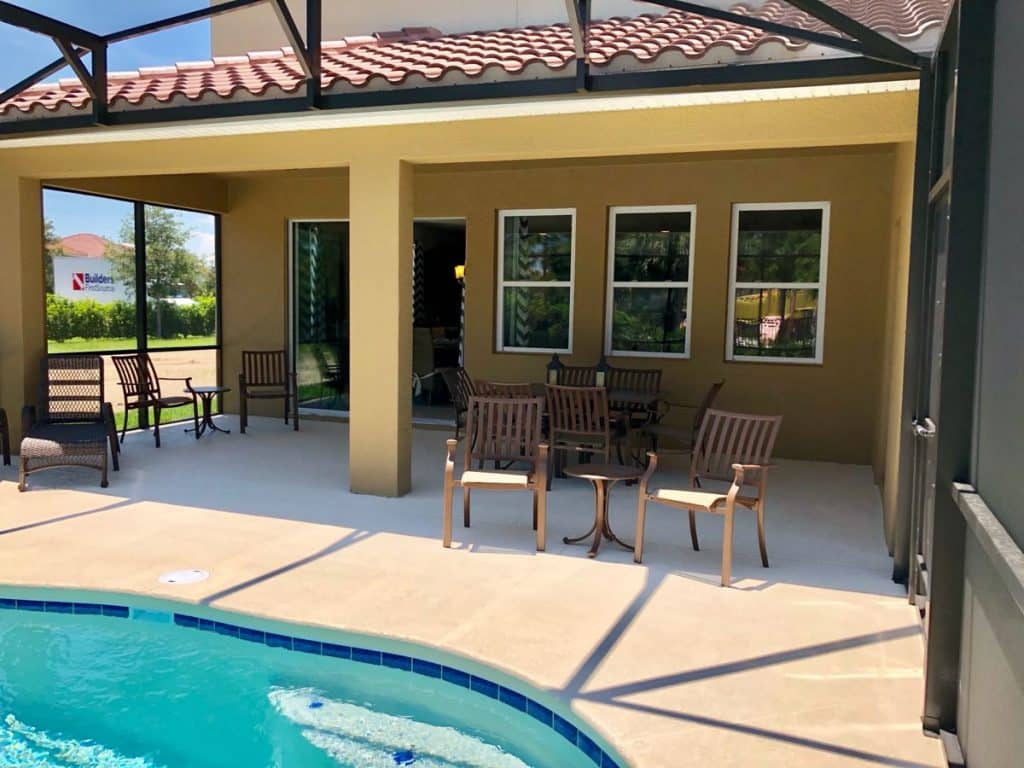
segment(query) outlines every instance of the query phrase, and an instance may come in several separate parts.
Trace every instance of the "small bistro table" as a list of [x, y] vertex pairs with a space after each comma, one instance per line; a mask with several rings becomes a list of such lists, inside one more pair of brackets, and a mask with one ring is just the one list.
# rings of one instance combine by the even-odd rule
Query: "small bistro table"
[[188, 432], [195, 432], [196, 440], [199, 440], [208, 429], [212, 432], [221, 432], [229, 435], [230, 431], [216, 425], [212, 418], [212, 400], [217, 396], [231, 391], [229, 387], [219, 386], [191, 386], [187, 389], [193, 396], [194, 401], [197, 398], [202, 401], [202, 415], [197, 428], [184, 430]]
[[604, 538], [615, 542], [629, 551], [633, 551], [634, 547], [618, 538], [610, 527], [609, 514], [609, 498], [611, 489], [617, 482], [625, 480], [638, 480], [645, 470], [641, 467], [611, 464], [586, 463], [564, 469], [566, 475], [591, 481], [595, 491], [595, 521], [590, 530], [578, 537], [564, 537], [563, 542], [567, 544], [579, 543], [593, 534], [593, 542], [587, 557], [595, 557]]

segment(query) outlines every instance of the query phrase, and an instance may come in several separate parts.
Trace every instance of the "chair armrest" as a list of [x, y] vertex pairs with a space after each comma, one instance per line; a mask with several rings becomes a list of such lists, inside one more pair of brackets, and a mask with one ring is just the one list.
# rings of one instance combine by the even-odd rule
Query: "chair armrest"
[[157, 378], [161, 381], [190, 381], [192, 377], [162, 377], [162, 376]]
[[761, 472], [778, 466], [774, 464], [745, 464], [735, 463], [731, 465], [735, 475], [733, 483], [735, 487], [743, 485], [745, 481], [745, 472]]
[[458, 443], [455, 439], [449, 438], [446, 442], [446, 455], [444, 473], [444, 480], [446, 487], [453, 482], [455, 464], [455, 460]]
[[24, 405], [21, 414], [21, 425], [22, 437], [28, 432], [30, 428], [36, 424], [37, 420], [37, 413], [35, 405]]
[[649, 483], [657, 469], [658, 458], [656, 453], [652, 451], [648, 451], [646, 455], [648, 459], [648, 464], [647, 468], [639, 480], [639, 486], [638, 491], [641, 497], [646, 496]]

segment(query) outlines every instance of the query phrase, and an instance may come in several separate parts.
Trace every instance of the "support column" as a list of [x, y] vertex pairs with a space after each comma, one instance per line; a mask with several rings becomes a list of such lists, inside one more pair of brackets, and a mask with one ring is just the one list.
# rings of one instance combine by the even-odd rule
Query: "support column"
[[16, 452], [21, 438], [20, 415], [22, 405], [36, 403], [40, 360], [45, 351], [45, 301], [41, 188], [39, 182], [0, 173], [0, 232], [5, 233], [0, 245], [0, 406], [6, 410], [11, 429], [12, 450]]
[[350, 405], [349, 451], [350, 483], [352, 492], [392, 497], [408, 493], [411, 482], [412, 283], [412, 167], [394, 157], [365, 157], [353, 162], [350, 168], [350, 255], [349, 278], [350, 314]]

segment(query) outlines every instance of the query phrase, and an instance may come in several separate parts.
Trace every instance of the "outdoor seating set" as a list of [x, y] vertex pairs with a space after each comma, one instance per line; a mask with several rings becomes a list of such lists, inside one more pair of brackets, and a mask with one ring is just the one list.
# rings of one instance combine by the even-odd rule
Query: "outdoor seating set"
[[[442, 372], [451, 394], [456, 416], [455, 437], [447, 441], [443, 506], [443, 546], [451, 547], [454, 489], [463, 489], [463, 526], [470, 527], [471, 493], [475, 489], [529, 491], [533, 496], [533, 524], [538, 552], [546, 548], [547, 496], [552, 476], [571, 476], [591, 481], [595, 491], [595, 524], [581, 536], [563, 538], [566, 544], [592, 539], [589, 557], [595, 556], [605, 538], [633, 551], [636, 563], [642, 562], [647, 506], [651, 502], [687, 511], [693, 550], [699, 550], [696, 512], [716, 514], [724, 518], [721, 584], [730, 585], [734, 520], [737, 507], [752, 510], [756, 515], [761, 562], [768, 568], [764, 518], [767, 475], [782, 417], [726, 412], [712, 407], [725, 382], [713, 382], [701, 402], [693, 407], [670, 403], [662, 390], [660, 369], [619, 369], [602, 362], [593, 367], [560, 366], [556, 357], [548, 368], [548, 383], [474, 381], [462, 367]], [[608, 515], [609, 490], [620, 481], [639, 483], [634, 546], [622, 541], [612, 530]], [[688, 486], [680, 489], [656, 487], [653, 482], [661, 452], [690, 455]], [[691, 426], [671, 426], [663, 420], [672, 407], [693, 409]], [[461, 431], [465, 439], [462, 473], [454, 470]], [[716, 491], [703, 487], [708, 480], [729, 482], [728, 490]], [[583, 463], [568, 467], [566, 459], [575, 453]], [[620, 463], [609, 464], [613, 448]], [[598, 456], [604, 463], [591, 463]]]
[[[119, 454], [128, 428], [130, 410], [147, 414], [152, 407], [155, 445], [159, 449], [161, 413], [167, 409], [191, 405], [193, 427], [185, 431], [194, 433], [197, 440], [208, 430], [226, 432], [213, 421], [213, 399], [231, 389], [220, 386], [194, 386], [190, 377], [159, 377], [151, 357], [145, 351], [111, 357], [118, 376], [124, 403], [124, 417], [119, 441], [112, 405], [104, 399], [104, 362], [99, 355], [47, 355], [42, 362], [39, 406], [26, 405], [23, 410], [19, 470], [19, 490], [26, 491], [28, 475], [41, 470], [56, 467], [78, 466], [96, 469], [101, 473], [101, 488], [108, 486], [108, 452], [114, 471], [119, 470]], [[284, 422], [299, 430], [295, 373], [288, 371], [286, 351], [243, 351], [239, 381], [240, 403], [240, 430], [244, 434], [248, 425], [248, 401], [254, 399], [282, 399], [284, 403]], [[5, 464], [10, 464], [9, 435], [6, 414], [0, 409], [0, 446]], [[183, 385], [182, 394], [166, 394], [160, 385], [166, 382], [179, 382]]]

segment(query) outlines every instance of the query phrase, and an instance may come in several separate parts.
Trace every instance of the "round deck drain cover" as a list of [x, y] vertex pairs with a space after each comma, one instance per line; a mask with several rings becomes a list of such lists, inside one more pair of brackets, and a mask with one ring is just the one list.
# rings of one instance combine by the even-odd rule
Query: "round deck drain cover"
[[199, 569], [188, 569], [164, 573], [159, 578], [159, 582], [167, 584], [187, 584], [200, 582], [206, 580], [209, 576], [209, 572]]

